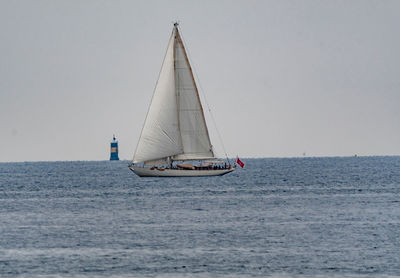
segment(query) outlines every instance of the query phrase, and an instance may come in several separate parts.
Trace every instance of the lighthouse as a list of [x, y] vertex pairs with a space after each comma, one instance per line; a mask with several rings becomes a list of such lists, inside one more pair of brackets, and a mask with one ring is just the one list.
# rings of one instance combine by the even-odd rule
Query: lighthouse
[[115, 135], [113, 135], [113, 139], [111, 143], [110, 150], [110, 161], [115, 160], [119, 160], [118, 153], [118, 141], [116, 139]]

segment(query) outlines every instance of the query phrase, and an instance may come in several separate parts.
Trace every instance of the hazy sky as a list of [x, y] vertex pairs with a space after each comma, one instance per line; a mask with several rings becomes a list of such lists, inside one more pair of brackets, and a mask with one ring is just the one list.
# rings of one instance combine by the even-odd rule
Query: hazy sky
[[[144, 1], [39, 1], [0, 1], [0, 161], [105, 160], [109, 158], [109, 142], [115, 132], [119, 140], [121, 160], [132, 158], [164, 56], [174, 20], [179, 20], [182, 34], [191, 60], [216, 121], [227, 151], [231, 156], [260, 157], [323, 156], [370, 155], [400, 155], [400, 1]], [[213, 144], [221, 151], [213, 124], [209, 121]]]

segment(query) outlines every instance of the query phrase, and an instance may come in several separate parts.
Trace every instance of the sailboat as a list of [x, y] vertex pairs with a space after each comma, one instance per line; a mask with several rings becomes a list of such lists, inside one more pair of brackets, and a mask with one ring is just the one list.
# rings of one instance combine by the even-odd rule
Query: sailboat
[[159, 76], [141, 133], [132, 162], [128, 167], [139, 176], [177, 177], [184, 176], [216, 176], [226, 174], [235, 170], [236, 165], [231, 165], [227, 157], [227, 162], [217, 160], [211, 143], [205, 118], [197, 87], [184, 45], [178, 29], [178, 23], [174, 23], [172, 32]]

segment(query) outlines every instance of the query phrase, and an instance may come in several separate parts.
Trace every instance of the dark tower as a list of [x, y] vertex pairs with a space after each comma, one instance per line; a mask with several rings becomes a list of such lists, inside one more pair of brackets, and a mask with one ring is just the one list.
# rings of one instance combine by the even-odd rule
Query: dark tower
[[111, 143], [110, 157], [110, 161], [113, 160], [119, 160], [118, 153], [118, 141], [116, 139], [115, 135], [113, 135], [113, 139]]

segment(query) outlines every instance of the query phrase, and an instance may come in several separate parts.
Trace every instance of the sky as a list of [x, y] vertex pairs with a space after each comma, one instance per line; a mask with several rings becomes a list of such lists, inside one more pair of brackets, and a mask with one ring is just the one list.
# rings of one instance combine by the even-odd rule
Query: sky
[[[174, 21], [178, 22], [198, 84], [206, 112], [210, 109], [216, 122], [217, 130], [206, 113], [212, 141], [220, 155], [224, 154], [217, 132], [221, 134], [223, 144], [229, 156], [253, 157], [351, 156], [356, 155], [400, 155], [400, 16], [400, 1], [243, 1], [114, 1], [88, 0], [84, 1], [19, 0], [0, 2], [0, 162], [29, 161], [108, 160], [110, 141], [114, 133], [119, 141], [120, 159], [132, 159], [162, 63]], [[210, 106], [205, 105], [204, 96]]]

